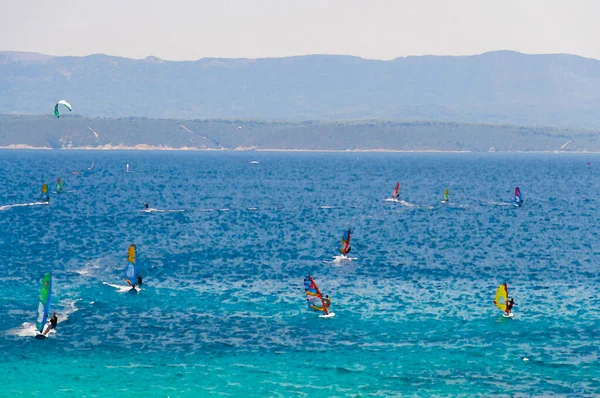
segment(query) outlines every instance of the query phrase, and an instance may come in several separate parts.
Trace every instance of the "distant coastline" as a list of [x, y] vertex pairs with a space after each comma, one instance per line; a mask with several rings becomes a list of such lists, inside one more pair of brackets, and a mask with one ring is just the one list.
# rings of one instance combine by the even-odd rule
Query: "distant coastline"
[[473, 153], [473, 151], [465, 150], [405, 150], [383, 149], [347, 149], [343, 150], [329, 149], [287, 149], [267, 148], [262, 149], [248, 150], [241, 150], [244, 151], [267, 152], [310, 152], [349, 153]]
[[473, 151], [465, 150], [435, 150], [431, 149], [425, 150], [405, 150], [383, 149], [294, 149], [283, 148], [281, 149], [275, 148], [245, 148], [225, 149], [189, 147], [173, 147], [161, 145], [155, 146], [144, 144], [140, 144], [132, 146], [120, 145], [105, 145], [94, 147], [88, 146], [59, 148], [43, 147], [37, 147], [24, 144], [11, 144], [13, 145], [0, 146], [0, 150], [50, 150], [63, 151], [75, 150], [98, 151], [122, 151], [126, 150], [131, 151], [208, 151], [213, 152], [217, 151], [230, 152], [319, 152], [342, 153], [473, 153]]
[[25, 144], [9, 144], [11, 145], [0, 146], [0, 149], [15, 150], [13, 149], [22, 150], [51, 150], [54, 148], [48, 147], [37, 147]]
[[376, 149], [292, 149], [280, 148], [245, 148], [225, 149], [189, 147], [172, 147], [161, 145], [155, 146], [144, 144], [140, 144], [132, 146], [120, 145], [104, 145], [96, 147], [87, 146], [77, 147], [56, 148], [46, 147], [37, 147], [24, 144], [11, 144], [13, 145], [0, 146], [0, 150], [44, 150], [67, 151], [81, 150], [84, 151], [187, 151], [210, 152], [279, 152], [302, 153], [446, 153], [457, 154], [480, 153], [516, 153], [533, 154], [537, 153], [560, 154], [600, 154], [600, 151], [506, 151], [484, 152], [478, 152], [467, 150], [440, 150], [434, 149], [412, 150]]

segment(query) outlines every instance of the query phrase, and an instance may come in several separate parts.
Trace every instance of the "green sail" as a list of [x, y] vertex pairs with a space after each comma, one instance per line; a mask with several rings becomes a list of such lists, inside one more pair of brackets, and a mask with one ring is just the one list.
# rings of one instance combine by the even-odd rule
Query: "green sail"
[[40, 332], [42, 332], [47, 321], [50, 310], [51, 299], [52, 291], [52, 278], [50, 272], [43, 275], [40, 291], [38, 309], [38, 317], [36, 321], [36, 329]]

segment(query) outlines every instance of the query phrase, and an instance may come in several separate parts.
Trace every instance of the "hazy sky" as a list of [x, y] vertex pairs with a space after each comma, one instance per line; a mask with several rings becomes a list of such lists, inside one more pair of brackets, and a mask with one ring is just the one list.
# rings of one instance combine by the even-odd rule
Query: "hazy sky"
[[600, 1], [594, 0], [412, 0], [211, 0], [79, 0], [73, 1], [23, 0], [0, 0], [0, 50], [31, 51], [54, 55], [85, 55], [100, 53], [140, 59], [150, 55], [169, 60], [193, 60], [205, 57], [275, 57], [310, 54], [346, 54], [375, 59], [391, 59], [399, 56], [433, 54], [440, 55], [467, 55], [502, 49], [514, 50], [527, 53], [570, 53], [600, 59]]

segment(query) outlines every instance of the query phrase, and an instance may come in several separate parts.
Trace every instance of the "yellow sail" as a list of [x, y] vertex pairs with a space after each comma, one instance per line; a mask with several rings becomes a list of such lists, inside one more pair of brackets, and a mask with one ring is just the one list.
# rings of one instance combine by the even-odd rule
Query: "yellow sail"
[[136, 252], [135, 245], [133, 244], [129, 246], [128, 251], [128, 262], [131, 263], [135, 264], [136, 258]]
[[498, 286], [495, 297], [494, 303], [496, 307], [503, 311], [507, 310], [506, 309], [508, 298], [507, 284], [503, 284], [499, 286]]
[[42, 191], [43, 193], [47, 193], [48, 189], [48, 188], [47, 184], [43, 184], [42, 187]]

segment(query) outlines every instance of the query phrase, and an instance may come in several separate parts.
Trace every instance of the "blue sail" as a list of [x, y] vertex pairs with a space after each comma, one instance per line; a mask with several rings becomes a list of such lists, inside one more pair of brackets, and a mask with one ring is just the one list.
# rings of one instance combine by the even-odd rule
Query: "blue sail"
[[523, 199], [522, 194], [518, 186], [515, 189], [515, 196], [514, 198], [516, 207], [517, 206], [521, 206], [523, 202]]
[[125, 278], [128, 284], [133, 287], [137, 283], [138, 269], [136, 262], [136, 249], [133, 243], [128, 249], [128, 261], [127, 265], [125, 269]]

